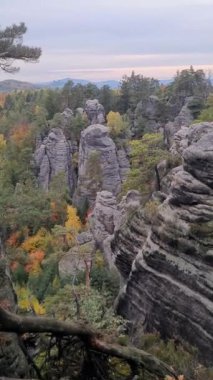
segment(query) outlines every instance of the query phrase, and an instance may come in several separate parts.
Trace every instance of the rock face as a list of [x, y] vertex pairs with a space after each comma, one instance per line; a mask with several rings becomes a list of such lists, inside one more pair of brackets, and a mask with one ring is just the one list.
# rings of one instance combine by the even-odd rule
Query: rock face
[[[22, 378], [28, 373], [28, 365], [25, 357], [19, 345], [18, 338], [16, 334], [6, 333], [0, 333], [0, 373], [2, 376]], [[7, 272], [7, 267], [5, 259], [1, 257], [0, 264], [0, 303], [3, 307], [12, 312], [16, 312], [16, 299], [15, 294], [12, 287], [9, 275]]]
[[141, 199], [140, 194], [136, 191], [129, 191], [126, 196], [122, 198], [121, 202], [117, 205], [116, 199], [113, 194], [107, 191], [97, 192], [97, 195], [94, 208], [89, 220], [90, 224], [90, 228], [97, 246], [101, 249], [109, 266], [112, 267], [116, 258], [115, 254], [112, 255], [111, 245], [117, 230], [118, 232], [118, 239], [122, 239], [120, 229], [120, 227], [122, 232], [122, 226], [126, 221], [128, 215], [138, 209], [140, 204]]
[[193, 121], [193, 114], [190, 108], [190, 105], [193, 99], [191, 98], [187, 98], [184, 105], [181, 110], [177, 117], [175, 118], [173, 122], [171, 122], [171, 121], [166, 124], [164, 128], [164, 132], [165, 142], [169, 148], [172, 146], [173, 142], [174, 136], [181, 128], [182, 127], [188, 127]]
[[97, 245], [101, 248], [103, 248], [102, 242], [109, 236], [113, 234], [118, 216], [117, 204], [115, 196], [111, 193], [107, 191], [102, 191], [97, 193], [95, 204], [92, 214], [90, 218], [90, 227]]
[[[99, 124], [88, 126], [81, 134], [79, 153], [79, 162], [77, 190], [75, 196], [75, 203], [86, 198], [89, 202], [90, 206], [94, 204], [97, 192], [101, 190], [105, 190], [111, 192], [116, 195], [120, 192], [122, 179], [124, 178], [124, 174], [127, 170], [127, 161], [121, 159], [121, 153], [119, 153], [119, 159], [115, 144], [109, 136], [109, 128]], [[122, 166], [120, 167], [118, 163], [122, 161]]]
[[87, 100], [85, 106], [84, 112], [86, 113], [89, 123], [89, 125], [98, 124], [104, 124], [105, 122], [105, 114], [104, 107], [99, 103], [97, 99], [93, 99], [95, 100]]
[[34, 159], [36, 167], [38, 171], [38, 178], [40, 186], [45, 190], [48, 191], [51, 181], [53, 177], [61, 173], [65, 175], [69, 189], [72, 193], [75, 182], [75, 175], [71, 165], [72, 151], [72, 147], [70, 143], [66, 138], [63, 132], [62, 128], [52, 128], [49, 133], [47, 137], [40, 143], [36, 150], [34, 154]]
[[[126, 228], [120, 231], [121, 238], [113, 241], [111, 245], [115, 258], [116, 265], [126, 279], [126, 283], [118, 304], [118, 311], [135, 324], [139, 324], [147, 331], [158, 331], [165, 337], [174, 337], [185, 341], [198, 348], [201, 357], [209, 363], [213, 364], [213, 223], [213, 123], [203, 123], [190, 127], [188, 135], [188, 146], [183, 152], [183, 166], [172, 171], [171, 185], [167, 197], [157, 209], [152, 221], [152, 225], [148, 232], [148, 237], [144, 237], [143, 215], [136, 214], [135, 219], [131, 218]], [[137, 229], [136, 237], [132, 230]], [[132, 259], [131, 273], [129, 273]]]
[[138, 104], [135, 111], [134, 122], [133, 134], [138, 134], [140, 127], [140, 123], [141, 121], [143, 125], [143, 129], [145, 126], [145, 131], [150, 133], [151, 132], [158, 132], [159, 130], [162, 126], [162, 121], [160, 121], [163, 116], [164, 112], [163, 106], [160, 100], [157, 96], [151, 95], [145, 100], [147, 101], [139, 102]]
[[59, 263], [59, 274], [61, 278], [69, 276], [74, 276], [81, 271], [85, 271], [85, 260], [92, 260], [92, 257], [95, 251], [95, 242], [91, 233], [87, 232], [81, 232], [77, 237], [77, 241], [76, 246], [70, 249], [70, 251], [65, 254], [62, 258]]

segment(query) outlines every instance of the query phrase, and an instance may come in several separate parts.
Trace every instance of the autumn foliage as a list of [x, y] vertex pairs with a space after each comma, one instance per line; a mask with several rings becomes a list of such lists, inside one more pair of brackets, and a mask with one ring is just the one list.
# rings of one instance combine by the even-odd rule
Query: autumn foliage
[[40, 272], [41, 268], [41, 266], [40, 265], [44, 258], [45, 254], [43, 251], [38, 249], [39, 250], [33, 251], [35, 252], [30, 253], [29, 258], [29, 262], [25, 267], [25, 271], [29, 273], [33, 273], [35, 274]]
[[30, 125], [27, 123], [23, 122], [19, 124], [18, 124], [12, 129], [12, 133], [11, 134], [10, 139], [15, 145], [20, 146], [21, 146], [26, 139], [29, 138], [30, 134]]
[[66, 231], [67, 229], [67, 234], [66, 236], [68, 244], [70, 244], [75, 241], [76, 236], [82, 227], [81, 221], [77, 215], [77, 210], [73, 207], [69, 205], [67, 207], [67, 219], [65, 223]]

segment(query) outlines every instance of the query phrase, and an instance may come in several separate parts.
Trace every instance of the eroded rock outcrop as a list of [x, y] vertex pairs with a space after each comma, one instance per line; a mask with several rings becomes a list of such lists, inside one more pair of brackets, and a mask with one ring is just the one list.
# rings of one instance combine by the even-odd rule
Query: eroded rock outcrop
[[65, 176], [70, 192], [72, 192], [75, 184], [75, 174], [71, 164], [72, 152], [73, 149], [71, 144], [66, 138], [62, 128], [58, 127], [59, 128], [52, 128], [49, 133], [47, 137], [43, 139], [38, 146], [34, 154], [34, 160], [38, 173], [38, 180], [40, 185], [44, 190], [48, 191], [52, 179], [57, 175], [61, 173]]
[[[120, 203], [117, 203], [116, 199], [113, 194], [107, 191], [98, 192], [97, 195], [94, 208], [92, 213], [89, 219], [90, 224], [90, 228], [97, 246], [101, 249], [110, 268], [114, 265], [114, 262], [117, 258], [114, 251], [112, 255], [111, 243], [115, 238], [115, 234], [117, 239], [122, 240], [122, 225], [124, 225], [128, 218], [128, 216], [138, 209], [140, 205], [141, 197], [138, 191], [131, 190], [122, 199]], [[132, 258], [134, 254], [131, 253], [131, 260], [133, 260]], [[131, 268], [131, 265], [129, 265], [129, 272]], [[118, 232], [118, 237], [117, 234], [117, 230]]]
[[[213, 220], [213, 123], [203, 123], [190, 127], [188, 135], [188, 146], [183, 152], [183, 165], [172, 172], [171, 184], [168, 195], [161, 205], [157, 207], [147, 238], [143, 239], [143, 235], [139, 230], [138, 226], [143, 223], [143, 216], [138, 215], [137, 223], [131, 217], [128, 227], [130, 233], [124, 229], [124, 239], [120, 242], [115, 240], [112, 245], [113, 251], [119, 263], [115, 261], [119, 270], [128, 277], [118, 304], [118, 311], [137, 325], [137, 323], [147, 331], [158, 331], [165, 337], [174, 337], [187, 342], [198, 348], [201, 357], [209, 363], [213, 364]], [[130, 231], [136, 226], [138, 230], [136, 257], [132, 264], [130, 274], [126, 271], [128, 256], [127, 251], [133, 252], [135, 244], [134, 234]]]
[[141, 125], [139, 124], [142, 124], [145, 131], [146, 132], [158, 132], [163, 125], [162, 120], [163, 122], [165, 111], [163, 104], [160, 99], [156, 96], [154, 95], [150, 95], [146, 100], [139, 102], [136, 108], [134, 118], [133, 135], [140, 135], [140, 131]]
[[99, 102], [97, 99], [92, 99], [94, 100], [87, 100], [85, 105], [84, 112], [86, 113], [89, 123], [89, 125], [98, 124], [104, 124], [105, 122], [105, 112], [104, 108]]
[[120, 158], [118, 158], [117, 150], [115, 144], [109, 135], [109, 131], [108, 127], [98, 124], [87, 127], [81, 134], [81, 141], [80, 139], [78, 178], [77, 190], [75, 196], [75, 203], [79, 203], [83, 199], [87, 199], [90, 205], [94, 204], [97, 192], [101, 190], [111, 191], [113, 195], [117, 195], [121, 189], [121, 184], [124, 177], [125, 168], [124, 167], [125, 161], [122, 161], [122, 168], [119, 166]]
[[93, 256], [95, 252], [95, 242], [93, 237], [91, 233], [88, 231], [80, 233], [77, 237], [76, 245], [69, 250], [61, 259], [59, 262], [59, 274], [61, 278], [67, 278], [65, 277], [75, 276], [81, 271], [85, 271], [85, 268], [88, 261], [92, 261]]
[[189, 125], [193, 122], [194, 116], [193, 118], [193, 113], [190, 107], [190, 105], [193, 100], [193, 98], [189, 97], [190, 98], [186, 98], [185, 103], [177, 117], [175, 117], [174, 121], [170, 121], [166, 124], [164, 128], [164, 132], [165, 142], [168, 148], [171, 148], [175, 134], [183, 127], [189, 127]]

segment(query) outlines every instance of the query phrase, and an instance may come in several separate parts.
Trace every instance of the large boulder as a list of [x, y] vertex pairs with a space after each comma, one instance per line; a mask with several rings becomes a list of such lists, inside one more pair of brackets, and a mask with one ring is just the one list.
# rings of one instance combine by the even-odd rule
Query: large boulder
[[[118, 303], [118, 311], [135, 325], [139, 324], [146, 331], [158, 331], [165, 337], [173, 337], [197, 347], [201, 358], [208, 363], [213, 364], [213, 256], [213, 123], [203, 123], [189, 127], [188, 146], [183, 152], [183, 165], [172, 171], [166, 199], [156, 208], [146, 239], [144, 236], [144, 228], [140, 231], [139, 226], [143, 226], [143, 212], [139, 213], [137, 224], [132, 217], [127, 224], [128, 229], [123, 227], [124, 238], [113, 242], [112, 247], [117, 267], [126, 278], [125, 284]], [[134, 250], [135, 256], [130, 269], [131, 258], [127, 264], [127, 248], [129, 244], [129, 257]], [[137, 228], [137, 240], [132, 238], [133, 234], [128, 232]]]
[[75, 245], [66, 253], [63, 256], [59, 262], [58, 269], [59, 267], [59, 274], [61, 278], [71, 277], [72, 276], [74, 277], [82, 271], [85, 271], [86, 267], [85, 261], [92, 261], [93, 257], [95, 253], [95, 242], [91, 233], [89, 232], [82, 232], [77, 236], [77, 240]]

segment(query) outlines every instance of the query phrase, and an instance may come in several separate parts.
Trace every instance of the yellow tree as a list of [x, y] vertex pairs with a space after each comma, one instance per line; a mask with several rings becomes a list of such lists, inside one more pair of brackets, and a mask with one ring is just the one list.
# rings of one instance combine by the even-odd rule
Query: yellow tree
[[74, 242], [77, 234], [80, 230], [82, 227], [81, 221], [77, 215], [77, 209], [69, 205], [67, 207], [67, 219], [65, 223], [65, 227], [67, 232], [66, 235], [67, 242], [69, 246]]
[[119, 112], [116, 112], [110, 111], [107, 116], [107, 125], [109, 128], [111, 136], [115, 138], [117, 137], [121, 137], [122, 135], [126, 135], [129, 125], [127, 121], [128, 120], [125, 120], [123, 116], [121, 116]]

